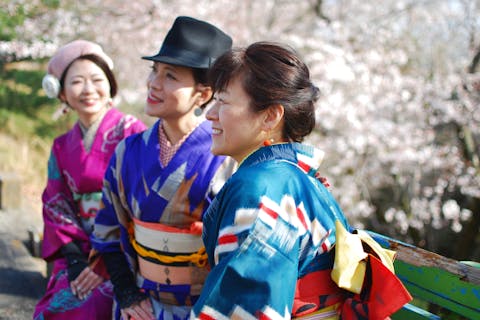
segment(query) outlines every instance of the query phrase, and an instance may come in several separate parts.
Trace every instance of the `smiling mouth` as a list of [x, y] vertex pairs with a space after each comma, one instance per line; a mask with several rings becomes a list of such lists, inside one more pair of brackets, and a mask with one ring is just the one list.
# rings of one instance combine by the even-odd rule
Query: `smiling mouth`
[[147, 98], [147, 102], [151, 104], [157, 104], [163, 102], [163, 100], [152, 96], [150, 95], [148, 95]]
[[91, 106], [96, 105], [97, 101], [92, 99], [84, 99], [86, 100], [81, 100], [82, 103], [87, 106]]
[[223, 131], [224, 130], [213, 128], [212, 129], [212, 134], [221, 134]]

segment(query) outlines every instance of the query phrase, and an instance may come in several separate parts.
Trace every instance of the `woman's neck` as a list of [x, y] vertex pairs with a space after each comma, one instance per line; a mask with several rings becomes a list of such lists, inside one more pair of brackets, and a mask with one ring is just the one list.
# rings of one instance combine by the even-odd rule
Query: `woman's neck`
[[103, 117], [106, 113], [108, 109], [109, 108], [103, 108], [102, 110], [94, 114], [88, 115], [79, 115], [79, 120], [83, 127], [87, 129], [89, 128], [96, 122], [103, 118]]
[[198, 126], [199, 122], [196, 117], [194, 118], [188, 119], [184, 121], [174, 121], [176, 122], [166, 120], [162, 120], [162, 127], [168, 140], [169, 140], [172, 145], [176, 144], [177, 142], [181, 140], [194, 129]]

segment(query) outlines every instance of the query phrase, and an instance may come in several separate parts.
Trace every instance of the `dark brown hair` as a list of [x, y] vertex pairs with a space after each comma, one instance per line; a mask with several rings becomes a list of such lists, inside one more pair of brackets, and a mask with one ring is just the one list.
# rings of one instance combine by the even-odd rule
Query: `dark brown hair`
[[110, 95], [113, 99], [117, 93], [118, 89], [117, 81], [112, 71], [104, 60], [98, 56], [93, 54], [86, 54], [88, 55], [83, 55], [72, 61], [65, 69], [60, 79], [60, 85], [63, 91], [65, 78], [67, 72], [72, 64], [76, 61], [81, 59], [88, 60], [96, 64], [105, 74], [109, 82], [110, 86]]
[[[203, 84], [204, 85], [209, 86], [208, 77], [208, 73], [209, 69], [201, 68], [191, 68], [192, 70], [195, 83]], [[209, 100], [204, 103], [199, 107], [203, 109], [211, 102], [213, 98], [213, 94]]]
[[319, 89], [312, 84], [308, 68], [295, 51], [289, 47], [280, 44], [269, 42], [256, 42], [245, 48], [236, 48], [226, 53], [216, 60], [209, 72], [209, 80], [214, 92], [225, 90], [231, 80], [240, 76], [243, 88], [251, 99], [251, 108], [256, 111], [266, 110], [270, 105], [281, 104], [284, 108], [284, 129], [283, 136], [290, 141], [300, 142], [315, 128], [315, 103], [319, 95]]

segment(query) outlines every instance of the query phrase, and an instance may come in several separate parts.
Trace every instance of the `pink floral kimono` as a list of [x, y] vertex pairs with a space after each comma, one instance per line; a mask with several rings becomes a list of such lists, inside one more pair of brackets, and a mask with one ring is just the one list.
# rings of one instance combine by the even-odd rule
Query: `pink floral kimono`
[[[60, 251], [63, 246], [74, 241], [88, 258], [91, 247], [89, 238], [93, 228], [94, 219], [99, 206], [104, 173], [117, 144], [124, 138], [134, 133], [142, 131], [147, 127], [132, 115], [125, 115], [116, 109], [111, 107], [102, 118], [84, 132], [78, 122], [69, 132], [55, 139], [48, 164], [48, 182], [42, 197], [43, 205], [44, 233], [42, 252], [42, 257], [54, 266], [44, 295], [37, 305], [33, 315], [34, 319], [111, 319], [113, 291], [110, 281], [105, 281], [94, 290], [83, 300], [78, 299], [71, 291], [67, 272], [67, 261]], [[107, 278], [105, 268], [101, 260], [90, 257], [89, 265], [97, 273]]]

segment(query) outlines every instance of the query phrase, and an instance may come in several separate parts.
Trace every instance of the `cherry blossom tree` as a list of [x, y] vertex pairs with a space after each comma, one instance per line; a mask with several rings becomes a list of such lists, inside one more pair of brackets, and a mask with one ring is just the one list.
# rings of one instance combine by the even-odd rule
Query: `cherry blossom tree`
[[[260, 40], [278, 41], [291, 45], [304, 57], [311, 69], [312, 77], [323, 94], [317, 109], [317, 130], [307, 141], [323, 149], [327, 156], [321, 169], [332, 185], [331, 189], [355, 227], [371, 229], [458, 259], [480, 259], [480, 197], [480, 115], [479, 111], [480, 5], [479, 0], [367, 0], [306, 0], [302, 1], [270, 0], [259, 1], [157, 0], [118, 1], [114, 0], [62, 1], [16, 0], [6, 8], [13, 12], [15, 6], [23, 5], [31, 14], [17, 30], [16, 40], [0, 42], [0, 53], [19, 51], [9, 56], [20, 58], [48, 57], [60, 45], [75, 38], [84, 38], [99, 42], [115, 59], [115, 70], [122, 86], [120, 97], [124, 104], [135, 106], [141, 114], [149, 63], [139, 58], [157, 51], [166, 32], [177, 15], [190, 15], [216, 24], [233, 36], [235, 45], [243, 45]], [[20, 47], [29, 49], [20, 54]]]

